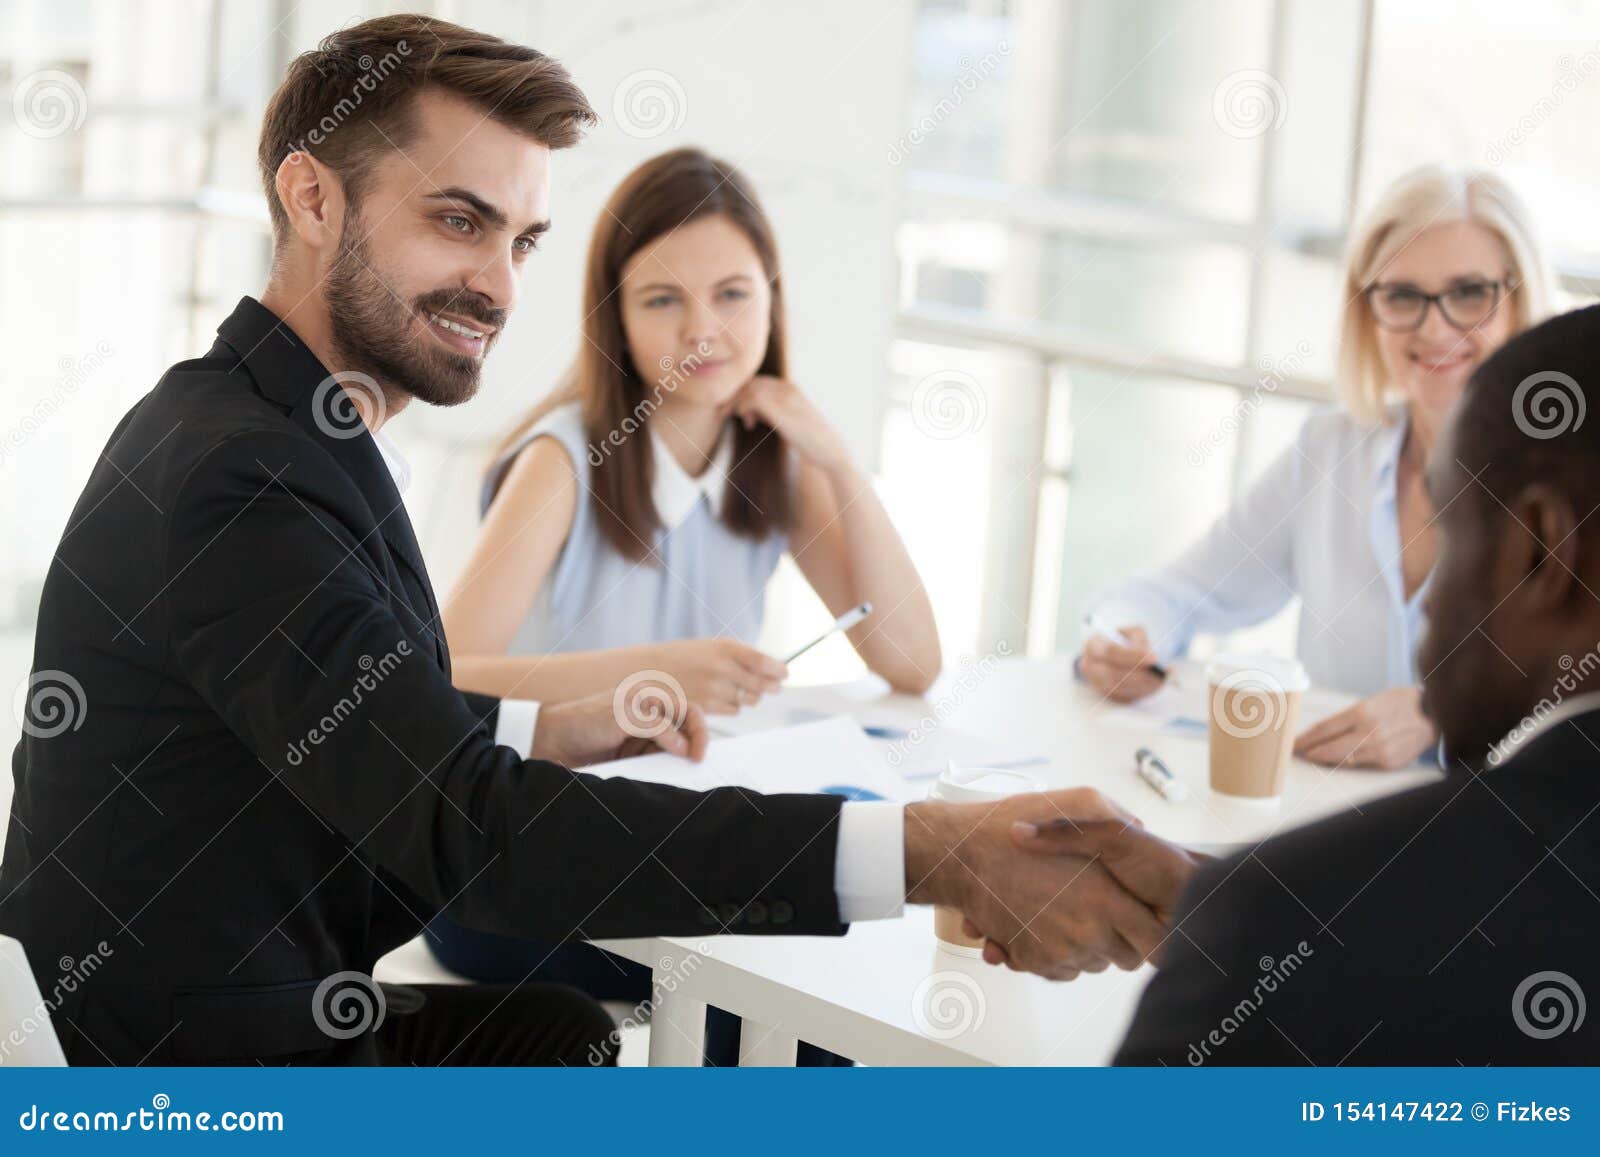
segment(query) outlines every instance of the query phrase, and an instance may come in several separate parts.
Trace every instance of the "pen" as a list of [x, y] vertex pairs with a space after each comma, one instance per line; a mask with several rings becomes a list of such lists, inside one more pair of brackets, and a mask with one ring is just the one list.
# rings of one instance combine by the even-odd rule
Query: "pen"
[[1189, 797], [1187, 786], [1174, 775], [1151, 749], [1142, 746], [1136, 753], [1136, 774], [1153, 789], [1170, 802], [1181, 802]]
[[[1093, 633], [1098, 634], [1120, 646], [1131, 649], [1138, 649], [1137, 645], [1130, 640], [1119, 630], [1105, 621], [1096, 613], [1084, 614], [1083, 623], [1086, 629]], [[1172, 678], [1168, 669], [1161, 664], [1150, 664], [1145, 668], [1162, 680], [1167, 680]], [[1177, 680], [1173, 679], [1174, 686]]]
[[873, 607], [870, 602], [863, 602], [840, 616], [830, 627], [815, 638], [787, 656], [784, 660], [785, 664], [791, 663], [800, 656], [836, 632], [850, 629], [862, 621], [872, 613]]

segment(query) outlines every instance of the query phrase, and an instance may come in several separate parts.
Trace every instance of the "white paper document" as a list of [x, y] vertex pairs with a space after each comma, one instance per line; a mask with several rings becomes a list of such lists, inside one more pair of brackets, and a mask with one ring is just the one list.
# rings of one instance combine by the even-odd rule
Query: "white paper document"
[[899, 736], [875, 738], [874, 743], [882, 759], [904, 779], [919, 782], [923, 788], [953, 763], [961, 766], [1011, 770], [1042, 768], [1048, 764], [1048, 758], [1036, 749], [1004, 740], [978, 735], [944, 725], [937, 725], [930, 728], [916, 727]]
[[1098, 718], [1113, 725], [1139, 731], [1158, 729], [1204, 737], [1207, 729], [1207, 706], [1205, 684], [1197, 684], [1190, 676], [1181, 688], [1166, 684], [1149, 697], [1126, 704], [1118, 704], [1107, 700], [1096, 708]]
[[701, 791], [724, 786], [740, 786], [767, 793], [830, 791], [850, 799], [884, 799], [902, 801], [919, 798], [923, 792], [915, 785], [908, 785], [887, 768], [871, 742], [852, 719], [841, 716], [734, 737], [713, 738], [704, 761], [699, 764], [662, 752], [579, 769], [585, 773], [668, 784]]
[[830, 688], [789, 689], [733, 716], [716, 716], [708, 718], [714, 735], [741, 736], [813, 722], [847, 714], [866, 735], [881, 764], [893, 770], [900, 778], [919, 782], [918, 794], [953, 761], [961, 765], [1016, 769], [1044, 766], [1049, 761], [1040, 749], [959, 729], [940, 722], [930, 706], [909, 702], [867, 703], [852, 702]]

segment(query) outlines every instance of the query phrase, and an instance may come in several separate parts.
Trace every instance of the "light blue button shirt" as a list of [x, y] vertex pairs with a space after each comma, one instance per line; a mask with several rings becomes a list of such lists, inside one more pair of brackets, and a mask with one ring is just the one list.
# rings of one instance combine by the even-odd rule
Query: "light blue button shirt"
[[1384, 424], [1368, 427], [1335, 408], [1311, 414], [1296, 439], [1207, 531], [1168, 564], [1134, 578], [1099, 604], [1097, 612], [1112, 623], [1144, 625], [1159, 656], [1166, 661], [1186, 653], [1196, 633], [1225, 633], [1263, 622], [1297, 597], [1302, 605], [1296, 650], [1315, 685], [1365, 696], [1393, 687], [1418, 685], [1416, 648], [1425, 626], [1422, 607], [1427, 581], [1407, 600], [1404, 592], [1396, 486], [1398, 462], [1408, 426], [1404, 409], [1395, 407]]
[[[732, 439], [725, 436], [709, 466], [698, 476], [690, 476], [658, 440], [653, 447], [654, 482], [652, 496], [664, 525], [652, 543], [656, 557], [640, 562], [622, 557], [601, 533], [591, 483], [590, 452], [579, 407], [573, 403], [550, 412], [490, 470], [483, 496], [484, 510], [513, 458], [532, 440], [549, 435], [559, 441], [573, 461], [578, 483], [577, 509], [568, 537], [529, 614], [507, 651], [511, 654], [544, 654], [605, 649], [674, 640], [725, 636], [753, 644], [761, 630], [766, 587], [787, 545], [787, 536], [777, 532], [759, 541], [736, 535], [717, 518], [731, 463]], [[655, 437], [646, 428], [629, 436]]]

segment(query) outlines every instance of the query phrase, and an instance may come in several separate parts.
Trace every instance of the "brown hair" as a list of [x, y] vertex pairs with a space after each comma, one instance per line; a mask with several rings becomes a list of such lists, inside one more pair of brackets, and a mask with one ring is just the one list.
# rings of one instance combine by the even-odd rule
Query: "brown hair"
[[[637, 561], [650, 557], [655, 534], [662, 525], [652, 497], [654, 467], [652, 439], [641, 436], [618, 437], [618, 431], [637, 433], [668, 387], [640, 373], [629, 353], [617, 290], [625, 264], [637, 252], [670, 231], [707, 216], [723, 215], [747, 235], [761, 260], [771, 293], [770, 337], [757, 374], [787, 376], [785, 316], [777, 249], [771, 225], [746, 178], [734, 166], [689, 147], [661, 154], [638, 167], [622, 181], [599, 216], [588, 252], [583, 298], [583, 337], [575, 364], [556, 389], [519, 422], [496, 449], [490, 478], [493, 485], [504, 475], [503, 459], [538, 421], [558, 406], [575, 400], [581, 402], [597, 522], [607, 541], [624, 557]], [[718, 519], [737, 535], [757, 540], [794, 525], [794, 504], [787, 446], [773, 428], [760, 422], [748, 430], [732, 419], [733, 462]]]
[[584, 128], [597, 122], [595, 113], [562, 64], [536, 50], [427, 16], [403, 13], [369, 20], [333, 33], [294, 60], [267, 106], [257, 152], [277, 245], [288, 235], [288, 218], [275, 189], [275, 175], [282, 161], [293, 152], [305, 151], [338, 173], [351, 205], [358, 203], [375, 158], [394, 148], [404, 148], [414, 140], [418, 125], [411, 113], [414, 96], [427, 85], [464, 97], [497, 121], [555, 150], [576, 144]]

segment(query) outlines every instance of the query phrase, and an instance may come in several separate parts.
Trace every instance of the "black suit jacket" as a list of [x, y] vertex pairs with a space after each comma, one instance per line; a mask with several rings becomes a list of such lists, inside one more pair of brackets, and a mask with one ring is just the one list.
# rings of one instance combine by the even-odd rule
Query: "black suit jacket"
[[1149, 986], [1116, 1060], [1122, 1064], [1529, 1065], [1600, 1063], [1600, 1011], [1586, 1006], [1600, 998], [1600, 710], [1554, 725], [1498, 769], [1448, 778], [1283, 835], [1204, 869], [1188, 887], [1166, 961]]
[[[42, 591], [35, 651], [36, 692], [64, 683], [79, 706], [68, 728], [56, 716], [28, 728], [14, 755], [15, 796], [0, 879], [0, 929], [25, 945], [71, 1063], [372, 1061], [371, 1033], [337, 1041], [319, 1026], [312, 998], [325, 977], [371, 966], [441, 911], [482, 930], [549, 938], [738, 932], [842, 934], [833, 881], [839, 799], [829, 796], [762, 796], [732, 788], [703, 793], [577, 774], [493, 743], [495, 699], [456, 692], [424, 563], [394, 482], [369, 434], [328, 420], [328, 370], [270, 310], [245, 297], [206, 357], [175, 365], [117, 426], [72, 515]], [[60, 982], [93, 955], [93, 973]]]

